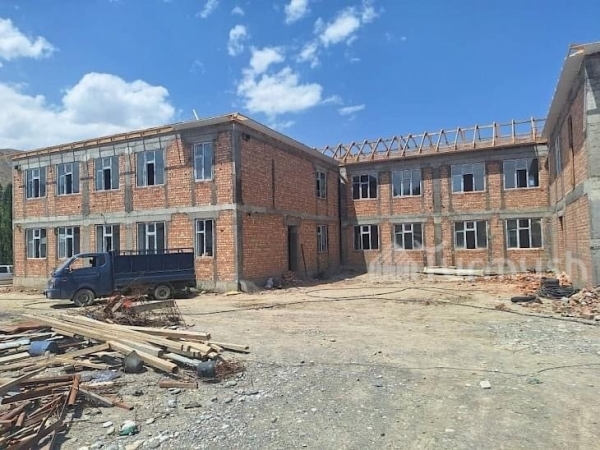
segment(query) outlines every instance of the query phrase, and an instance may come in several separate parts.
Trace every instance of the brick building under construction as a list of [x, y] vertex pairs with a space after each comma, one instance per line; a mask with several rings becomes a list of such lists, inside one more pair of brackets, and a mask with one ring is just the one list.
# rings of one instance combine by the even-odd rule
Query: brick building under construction
[[165, 248], [195, 247], [197, 279], [204, 288], [235, 289], [247, 281], [260, 282], [289, 270], [302, 274], [335, 271], [343, 266], [393, 274], [431, 267], [461, 267], [495, 272], [553, 268], [567, 271], [578, 285], [600, 284], [600, 53], [600, 43], [571, 47], [546, 120], [533, 120], [396, 137], [332, 147], [317, 151], [237, 113], [46, 148], [18, 155], [13, 159], [15, 284], [43, 287], [50, 271], [65, 258], [79, 252], [102, 250], [133, 250], [160, 251]]

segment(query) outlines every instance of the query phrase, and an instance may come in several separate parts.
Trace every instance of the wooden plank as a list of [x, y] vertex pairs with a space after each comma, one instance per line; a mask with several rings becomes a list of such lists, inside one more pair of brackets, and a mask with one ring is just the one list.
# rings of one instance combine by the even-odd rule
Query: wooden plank
[[21, 413], [25, 408], [31, 404], [30, 400], [22, 403], [18, 406], [10, 410], [5, 414], [2, 416], [2, 420], [7, 420], [11, 421]]
[[70, 392], [69, 392], [67, 404], [69, 407], [73, 407], [75, 405], [76, 399], [78, 393], [80, 381], [80, 377], [78, 374], [73, 380], [73, 381]]
[[21, 383], [20, 384], [21, 387], [30, 387], [42, 384], [48, 384], [64, 382], [73, 380], [75, 376], [71, 374], [69, 375], [62, 375], [43, 377], [37, 378], [32, 380], [28, 380]]
[[72, 359], [77, 357], [86, 356], [95, 353], [109, 350], [109, 344], [104, 343], [89, 347], [78, 350], [72, 352], [68, 352], [64, 354], [57, 356], [57, 358], [64, 359]]
[[197, 382], [189, 382], [173, 380], [162, 380], [160, 381], [159, 382], [159, 387], [162, 388], [178, 388], [191, 389], [195, 389], [199, 386]]
[[110, 349], [106, 343], [94, 346], [67, 353], [62, 355], [31, 357], [26, 360], [8, 365], [0, 365], [0, 371], [10, 371], [24, 369], [31, 366], [40, 368], [43, 367], [49, 367], [55, 365], [60, 365], [65, 362], [73, 362], [73, 358], [107, 350]]
[[198, 342], [180, 341], [182, 350], [192, 353], [199, 352], [203, 355], [208, 354], [212, 349], [210, 346], [203, 343]]
[[0, 364], [15, 363], [13, 362], [21, 361], [25, 359], [31, 358], [31, 354], [30, 356], [28, 352], [19, 352], [21, 353], [16, 353], [11, 355], [0, 357]]
[[134, 409], [134, 407], [133, 406], [123, 402], [118, 401], [114, 401], [113, 404], [115, 406], [130, 411]]
[[[86, 330], [90, 327], [94, 330], [99, 326], [106, 329], [105, 333], [112, 335], [108, 339], [113, 341], [122, 343], [129, 346], [134, 347], [135, 342], [137, 347], [138, 342], [166, 348], [169, 352], [182, 352], [187, 354], [192, 357], [196, 356], [197, 351], [189, 350], [189, 342], [184, 342], [174, 341], [161, 337], [130, 330], [123, 326], [108, 324], [84, 317], [80, 316], [60, 316], [70, 321], [86, 326]], [[142, 352], [159, 356], [152, 352], [146, 351], [142, 348], [137, 348]]]
[[[93, 323], [100, 324], [101, 328], [93, 328], [89, 326], [83, 327], [76, 324], [50, 318], [26, 315], [26, 317], [34, 318], [48, 325], [57, 330], [63, 330], [77, 334], [94, 340], [103, 341], [111, 340], [125, 343], [135, 349], [158, 357], [162, 352], [162, 350], [154, 346], [142, 341], [133, 339], [130, 337], [122, 336], [121, 333], [115, 335], [114, 325], [107, 324], [89, 319]], [[88, 321], [80, 321], [76, 319], [88, 319], [84, 317], [77, 317], [73, 316], [68, 318], [74, 321], [85, 323]]]
[[[113, 369], [116, 367], [107, 364], [103, 364], [93, 363], [87, 360], [74, 360], [69, 363], [61, 361], [58, 361], [60, 364], [66, 364], [66, 367], [72, 366], [73, 368], [72, 370], [76, 370], [74, 368], [82, 367], [98, 370], [108, 370]], [[53, 361], [56, 363], [57, 361]]]
[[31, 378], [41, 372], [45, 369], [40, 369], [35, 371], [34, 371], [17, 378], [11, 381], [0, 386], [0, 396], [5, 394], [10, 391], [13, 387], [18, 386], [21, 382]]
[[247, 345], [235, 344], [231, 343], [219, 342], [211, 341], [206, 343], [210, 344], [214, 344], [225, 349], [237, 352], [245, 353], [249, 353], [249, 348], [251, 348]]
[[218, 353], [222, 353], [224, 349], [224, 348], [216, 344], [212, 343], [209, 344], [209, 345], [211, 349]]
[[[136, 352], [138, 355], [145, 363], [163, 371], [173, 373], [177, 373], [178, 369], [177, 365], [169, 362], [162, 359], [146, 353], [142, 352]], [[134, 349], [127, 345], [117, 342], [109, 341], [108, 343], [111, 349], [119, 352], [125, 355], [131, 353]]]
[[8, 335], [0, 335], [0, 341], [5, 342], [3, 341], [23, 338], [27, 338], [31, 340], [37, 340], [46, 339], [53, 336], [54, 333], [50, 332], [45, 332], [43, 333], [24, 333]]
[[67, 382], [63, 383], [56, 384], [50, 387], [44, 387], [23, 392], [9, 397], [5, 397], [0, 400], [0, 404], [10, 404], [22, 401], [23, 400], [28, 400], [48, 396], [57, 393], [61, 391], [55, 392], [56, 389], [64, 388], [71, 385], [73, 383]]
[[142, 332], [148, 334], [159, 336], [176, 338], [192, 340], [198, 340], [203, 341], [212, 339], [209, 333], [184, 330], [175, 330], [155, 328], [136, 326], [125, 326], [130, 330]]
[[108, 407], [112, 407], [113, 405], [113, 401], [107, 398], [90, 391], [87, 390], [80, 387], [79, 390], [84, 396], [93, 402], [102, 406]]
[[9, 334], [14, 334], [27, 331], [43, 329], [48, 328], [47, 326], [38, 322], [29, 321], [26, 321], [13, 325], [0, 326], [0, 333]]
[[14, 349], [25, 346], [30, 344], [30, 339], [26, 338], [22, 338], [18, 339], [9, 341], [3, 341], [0, 345], [0, 350], [5, 350]]

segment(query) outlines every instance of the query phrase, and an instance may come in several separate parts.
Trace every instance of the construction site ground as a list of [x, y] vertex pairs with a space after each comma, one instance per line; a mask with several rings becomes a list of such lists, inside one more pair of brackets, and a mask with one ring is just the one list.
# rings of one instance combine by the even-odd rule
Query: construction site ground
[[[222, 383], [200, 383], [198, 388], [174, 394], [158, 387], [159, 373], [123, 375], [119, 381], [122, 399], [136, 408], [132, 410], [87, 407], [72, 421], [60, 447], [66, 449], [92, 448], [117, 449], [151, 448], [270, 449], [295, 448], [332, 449], [585, 449], [600, 448], [597, 431], [600, 419], [600, 322], [575, 320], [548, 313], [541, 314], [510, 302], [510, 297], [520, 293], [511, 283], [471, 281], [439, 277], [407, 281], [377, 281], [365, 276], [353, 276], [315, 285], [236, 295], [205, 294], [177, 301], [187, 323], [199, 331], [210, 331], [214, 339], [250, 345], [251, 353], [238, 356], [247, 366], [244, 374]], [[0, 294], [0, 323], [15, 321], [24, 311], [51, 315], [74, 311], [68, 303], [47, 301], [41, 295], [15, 291]], [[141, 433], [128, 437], [107, 434], [106, 421], [118, 427], [126, 419], [136, 420]]]

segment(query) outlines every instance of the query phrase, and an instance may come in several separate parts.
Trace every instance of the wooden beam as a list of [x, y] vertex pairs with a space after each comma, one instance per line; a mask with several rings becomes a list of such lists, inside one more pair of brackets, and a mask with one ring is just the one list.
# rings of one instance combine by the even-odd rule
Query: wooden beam
[[[171, 373], [177, 373], [178, 369], [177, 365], [164, 360], [158, 357], [157, 357], [143, 352], [135, 351], [138, 355], [145, 363], [163, 371]], [[119, 352], [125, 355], [131, 353], [134, 349], [127, 345], [123, 344], [119, 342], [109, 341], [108, 343], [111, 349]]]
[[125, 327], [131, 330], [153, 335], [158, 336], [177, 338], [202, 341], [208, 340], [212, 339], [210, 333], [193, 331], [191, 330], [176, 330], [153, 328], [148, 327], [132, 326]]
[[237, 352], [245, 353], [249, 353], [249, 348], [251, 348], [247, 345], [220, 342], [211, 341], [206, 343], [210, 344], [214, 344], [225, 349]]
[[45, 369], [39, 369], [37, 370], [26, 374], [0, 386], [0, 396], [5, 394], [10, 391], [13, 387], [18, 386], [21, 382], [31, 378], [41, 372]]
[[158, 357], [162, 353], [161, 349], [142, 341], [137, 341], [131, 337], [122, 336], [121, 333], [115, 336], [115, 325], [107, 324], [89, 319], [93, 323], [102, 325], [102, 328], [94, 328], [89, 326], [83, 327], [72, 322], [79, 322], [84, 323], [88, 321], [77, 319], [88, 319], [84, 317], [68, 316], [72, 321], [71, 323], [61, 320], [50, 318], [27, 315], [25, 317], [34, 318], [48, 325], [57, 330], [64, 330], [70, 332], [92, 339], [100, 341], [109, 341], [107, 340], [121, 341], [135, 349]]
[[162, 380], [160, 381], [159, 382], [159, 387], [162, 388], [176, 388], [191, 389], [195, 389], [198, 387], [198, 383], [194, 381], [192, 382], [181, 381], [173, 380]]
[[79, 388], [79, 392], [81, 393], [87, 398], [93, 402], [102, 406], [109, 407], [115, 406], [114, 405], [113, 401], [105, 397], [99, 395], [95, 393], [82, 388]]
[[16, 353], [11, 355], [0, 357], [0, 364], [4, 364], [11, 363], [19, 361], [30, 358], [32, 356], [27, 352], [19, 352], [21, 353]]

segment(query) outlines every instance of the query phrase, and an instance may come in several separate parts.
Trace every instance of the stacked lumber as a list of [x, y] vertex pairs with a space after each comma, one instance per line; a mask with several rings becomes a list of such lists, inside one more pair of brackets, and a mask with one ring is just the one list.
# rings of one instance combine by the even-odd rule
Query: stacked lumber
[[80, 380], [78, 375], [68, 375], [39, 378], [32, 378], [45, 369], [39, 369], [0, 385], [0, 448], [12, 450], [52, 448], [56, 437], [63, 427], [66, 414], [76, 403]]
[[[63, 314], [56, 318], [33, 315], [24, 315], [29, 319], [39, 324], [35, 331], [44, 330], [63, 336], [72, 337], [76, 336], [86, 339], [87, 345], [81, 349], [67, 352], [63, 354], [48, 356], [30, 357], [23, 351], [18, 360], [11, 359], [3, 364], [0, 360], [0, 371], [15, 370], [30, 370], [39, 368], [65, 365], [80, 366], [97, 369], [107, 369], [112, 367], [88, 360], [83, 360], [79, 358], [109, 351], [119, 353], [124, 356], [134, 351], [145, 364], [161, 371], [175, 374], [179, 369], [177, 363], [194, 368], [203, 361], [221, 359], [223, 351], [248, 352], [249, 348], [245, 345], [212, 341], [210, 334], [188, 330], [175, 330], [104, 323], [87, 317]], [[80, 339], [77, 343], [82, 344]]]

